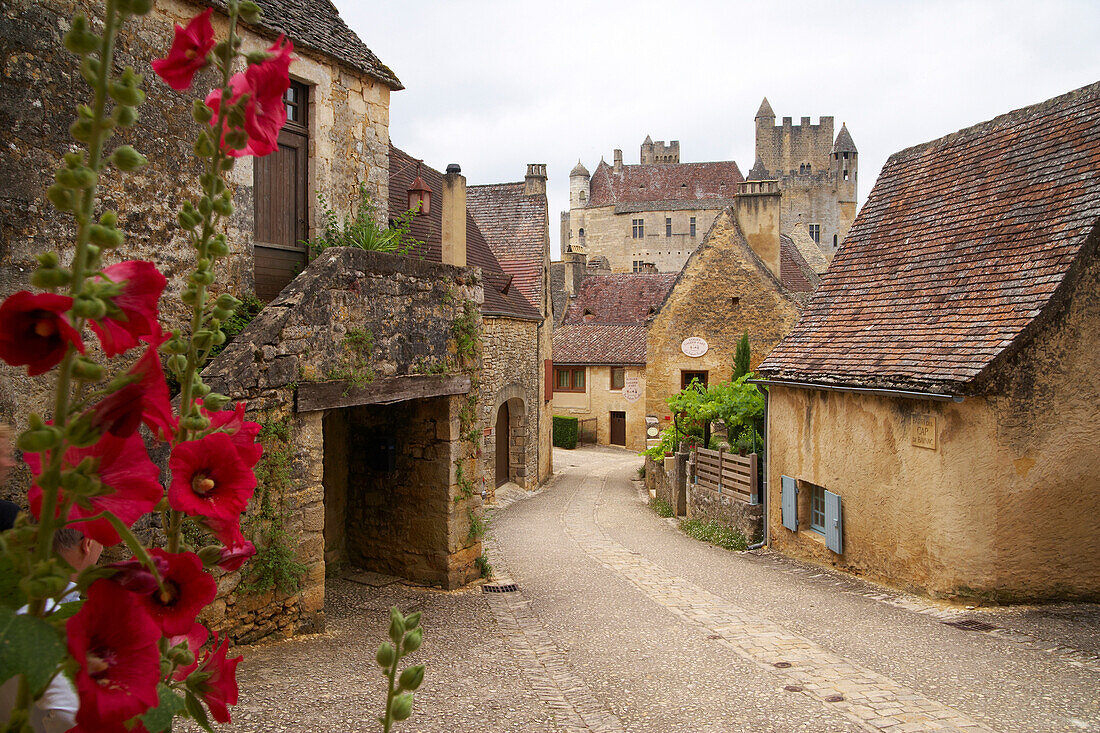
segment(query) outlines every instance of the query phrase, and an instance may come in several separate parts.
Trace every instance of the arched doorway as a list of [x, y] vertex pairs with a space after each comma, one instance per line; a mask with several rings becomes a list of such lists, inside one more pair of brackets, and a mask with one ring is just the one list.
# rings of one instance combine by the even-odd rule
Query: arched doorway
[[508, 403], [504, 402], [499, 406], [495, 429], [496, 440], [495, 449], [495, 484], [498, 488], [510, 480], [510, 424]]

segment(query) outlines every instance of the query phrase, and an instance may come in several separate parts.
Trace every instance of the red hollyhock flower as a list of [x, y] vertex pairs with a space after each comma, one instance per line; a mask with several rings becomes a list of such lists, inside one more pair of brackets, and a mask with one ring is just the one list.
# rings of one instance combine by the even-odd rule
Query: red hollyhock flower
[[157, 645], [162, 633], [142, 605], [135, 603], [134, 595], [107, 579], [100, 579], [90, 586], [87, 599], [80, 611], [66, 622], [68, 650], [79, 666], [74, 680], [81, 701], [76, 717], [79, 728], [98, 731], [115, 730], [124, 722], [158, 704], [157, 684], [160, 678], [160, 653]]
[[238, 687], [235, 677], [235, 669], [243, 658], [241, 655], [233, 659], [226, 659], [228, 648], [228, 638], [223, 638], [220, 647], [217, 634], [215, 633], [212, 648], [205, 654], [199, 670], [210, 675], [200, 686], [200, 694], [207, 704], [214, 719], [222, 724], [231, 722], [227, 706], [236, 705], [238, 700]]
[[[245, 132], [249, 138], [244, 148], [237, 149], [229, 148], [223, 139], [222, 146], [227, 154], [234, 157], [252, 156], [263, 157], [278, 150], [277, 137], [286, 121], [286, 109], [283, 97], [289, 86], [289, 68], [293, 46], [290, 41], [281, 36], [267, 51], [271, 56], [261, 63], [250, 65], [245, 72], [236, 74], [230, 80], [231, 99], [228, 104], [236, 104], [244, 99]], [[206, 105], [215, 112], [210, 124], [217, 127], [221, 104], [222, 89], [215, 89], [210, 92], [205, 101]]]
[[[134, 593], [140, 595], [152, 593], [159, 588], [155, 575], [137, 558], [131, 558], [130, 560], [114, 563], [106, 567], [117, 570], [110, 578], [113, 582]], [[154, 556], [150, 558], [155, 566], [158, 574], [163, 577], [168, 570], [168, 561], [163, 558]]]
[[169, 86], [178, 91], [182, 91], [190, 87], [195, 73], [207, 65], [207, 56], [215, 44], [214, 31], [210, 19], [212, 8], [208, 9], [191, 19], [186, 28], [175, 24], [175, 36], [167, 57], [153, 61], [152, 66], [154, 70]]
[[33, 294], [27, 291], [20, 291], [8, 297], [0, 307], [0, 358], [12, 366], [28, 366], [28, 376], [35, 376], [51, 369], [59, 363], [71, 343], [80, 353], [84, 353], [84, 348], [80, 334], [63, 314], [71, 309], [73, 301], [70, 297], [47, 293]]
[[263, 454], [263, 445], [255, 441], [261, 429], [261, 424], [244, 420], [246, 408], [245, 402], [237, 402], [233, 411], [208, 411], [203, 408], [203, 412], [211, 421], [210, 426], [212, 431], [219, 431], [230, 435], [241, 459], [249, 468], [254, 468]]
[[218, 562], [219, 567], [228, 572], [236, 571], [250, 558], [256, 554], [255, 545], [250, 541], [245, 539], [240, 529], [239, 518], [224, 519], [207, 517], [203, 519], [203, 523], [223, 545]]
[[[74, 502], [70, 510], [69, 521], [91, 516], [110, 509], [125, 525], [130, 526], [145, 514], [150, 512], [163, 495], [163, 490], [158, 480], [159, 470], [149, 457], [143, 441], [136, 432], [127, 438], [118, 438], [107, 433], [95, 445], [85, 448], [70, 448], [65, 454], [64, 465], [75, 468], [86, 456], [99, 460], [99, 477], [104, 486], [113, 489], [113, 493], [89, 498], [90, 509]], [[109, 520], [101, 519], [75, 522], [70, 526], [106, 546], [114, 545], [121, 540]], [[34, 517], [40, 518], [43, 491], [34, 483], [27, 494]], [[24, 453], [24, 459], [35, 477], [41, 473], [42, 454]]]
[[256, 486], [256, 479], [251, 469], [241, 459], [231, 437], [227, 433], [215, 432], [197, 440], [180, 443], [173, 448], [169, 463], [172, 474], [172, 481], [168, 490], [168, 498], [172, 508], [189, 514], [236, 522], [243, 511]]
[[162, 549], [156, 548], [149, 551], [150, 556], [166, 561], [167, 567], [162, 574], [163, 590], [156, 588], [150, 593], [138, 596], [138, 600], [161, 627], [165, 636], [187, 633], [191, 628], [198, 613], [213, 600], [217, 592], [217, 586], [214, 578], [204, 571], [201, 559], [195, 553], [170, 553]]
[[90, 325], [99, 338], [105, 353], [110, 357], [123, 353], [136, 345], [142, 337], [160, 334], [157, 307], [158, 300], [166, 284], [166, 278], [158, 271], [153, 263], [145, 261], [124, 261], [105, 268], [102, 273], [113, 282], [122, 285], [122, 292], [113, 298], [106, 317], [98, 321], [92, 321]]
[[169, 441], [174, 434], [177, 422], [172, 411], [169, 392], [158, 352], [159, 347], [171, 334], [161, 333], [157, 324], [158, 333], [141, 339], [149, 344], [145, 353], [128, 372], [136, 380], [103, 399], [92, 408], [92, 422], [96, 427], [117, 437], [127, 437], [136, 431], [140, 423], [144, 422], [160, 440]]
[[209, 631], [202, 623], [195, 622], [186, 633], [173, 635], [167, 638], [169, 648], [182, 644], [186, 644], [187, 648], [194, 656], [194, 660], [191, 664], [177, 667], [173, 675], [174, 680], [181, 681], [187, 678], [199, 666], [200, 650], [209, 638]]

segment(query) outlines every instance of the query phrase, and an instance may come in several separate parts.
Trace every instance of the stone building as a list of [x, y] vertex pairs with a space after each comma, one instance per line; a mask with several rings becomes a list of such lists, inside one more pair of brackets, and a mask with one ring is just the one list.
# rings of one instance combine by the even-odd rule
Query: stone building
[[775, 182], [745, 182], [739, 185], [731, 207], [720, 212], [682, 270], [676, 274], [639, 273], [588, 275], [583, 254], [571, 253], [561, 272], [560, 282], [569, 281], [575, 289], [562, 324], [554, 331], [554, 414], [572, 415], [596, 423], [596, 442], [640, 450], [646, 446], [647, 418], [664, 424], [671, 417], [665, 400], [694, 380], [706, 384], [730, 380], [736, 343], [747, 331], [754, 365], [777, 344], [797, 320], [802, 304], [819, 280], [793, 241], [779, 232], [779, 192]]
[[[680, 141], [652, 141], [648, 135], [640, 147], [639, 165], [624, 165], [622, 151], [615, 149], [612, 166], [601, 160], [593, 174], [579, 161], [570, 174], [570, 207], [561, 217], [561, 252], [586, 254], [590, 263], [597, 257], [605, 258], [612, 272], [679, 272], [721, 211], [733, 205], [738, 186], [744, 179], [735, 161], [680, 163]], [[857, 150], [845, 125], [833, 138], [833, 117], [822, 116], [816, 126], [805, 116], [797, 126], [787, 116], [778, 127], [770, 105], [765, 98], [755, 119], [756, 162], [747, 178], [757, 181], [776, 181], [782, 194], [781, 232], [792, 240], [815, 272], [821, 275], [855, 217], [857, 194]]]
[[773, 548], [934, 596], [1013, 601], [1032, 599], [1100, 598], [1100, 539], [1094, 523], [1100, 507], [1100, 266], [1100, 86], [1095, 84], [892, 155], [828, 273], [795, 327], [759, 368], [768, 381], [769, 542]]
[[[481, 267], [485, 294], [480, 309], [483, 323], [481, 351], [483, 360], [479, 384], [479, 418], [484, 427], [480, 445], [486, 470], [484, 485], [477, 488], [491, 498], [495, 488], [509, 481], [532, 489], [551, 474], [551, 421], [545, 387], [545, 363], [550, 357], [549, 243], [545, 165], [530, 164], [524, 182], [467, 187], [463, 175], [451, 175], [458, 188], [452, 191], [444, 191], [444, 175], [391, 145], [390, 160], [390, 216], [395, 219], [407, 210], [407, 192], [419, 175], [431, 190], [433, 201], [452, 202], [454, 220], [466, 223], [454, 233], [464, 239], [465, 265]], [[412, 257], [439, 262], [445, 255], [441, 245], [447, 241], [443, 218], [449, 214], [444, 205], [432, 204], [429, 214], [413, 219], [410, 235], [422, 243], [408, 254]], [[423, 372], [439, 368], [436, 363], [423, 364]]]
[[[317, 218], [316, 194], [321, 192], [335, 210], [343, 215], [353, 210], [361, 181], [384, 211], [388, 195], [389, 93], [403, 88], [399, 80], [346, 25], [328, 0], [258, 0], [264, 14], [258, 26], [242, 25], [243, 51], [263, 50], [283, 33], [294, 42], [295, 58], [290, 70], [293, 83], [287, 95], [288, 123], [280, 137], [280, 151], [264, 159], [241, 158], [230, 173], [236, 204], [228, 234], [232, 252], [216, 285], [238, 295], [257, 294], [270, 301], [306, 264], [307, 253], [301, 242], [324, 225]], [[33, 254], [70, 239], [71, 220], [55, 212], [44, 193], [71, 142], [68, 129], [78, 104], [87, 98], [87, 87], [75, 71], [75, 58], [62, 46], [62, 37], [74, 10], [96, 17], [98, 3], [55, 0], [16, 0], [5, 5], [0, 51], [5, 61], [4, 83], [0, 86], [0, 121], [5, 131], [6, 148], [0, 170], [0, 298], [27, 287], [34, 263]], [[101, 188], [104, 205], [117, 207], [127, 238], [120, 258], [152, 260], [170, 280], [161, 309], [168, 322], [185, 322], [179, 295], [192, 254], [175, 220], [184, 199], [195, 196], [200, 169], [190, 150], [197, 130], [191, 116], [192, 99], [202, 98], [215, 81], [212, 69], [198, 74], [192, 92], [176, 93], [151, 73], [150, 61], [165, 54], [172, 41], [174, 23], [183, 23], [205, 7], [203, 3], [166, 0], [145, 17], [131, 19], [120, 38], [118, 64], [130, 64], [146, 77], [147, 100], [134, 127], [112, 138], [112, 144], [131, 143], [150, 161], [138, 174], [107, 175]], [[21, 425], [27, 404], [38, 402], [44, 383], [11, 369], [0, 382], [0, 419]], [[224, 32], [225, 17], [214, 14], [215, 29]], [[26, 482], [25, 472], [13, 480]]]

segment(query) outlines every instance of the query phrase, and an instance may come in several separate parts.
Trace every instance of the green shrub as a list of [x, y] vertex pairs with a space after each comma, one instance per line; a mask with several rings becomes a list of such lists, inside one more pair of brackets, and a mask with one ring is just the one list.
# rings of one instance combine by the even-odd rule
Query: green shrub
[[740, 532], [727, 526], [714, 521], [705, 522], [695, 519], [680, 520], [679, 528], [691, 537], [698, 540], [711, 543], [729, 550], [743, 551], [747, 549], [748, 543], [744, 535]]
[[578, 441], [579, 429], [579, 421], [577, 417], [559, 416], [553, 416], [553, 446], [558, 447], [572, 449], [576, 447]]

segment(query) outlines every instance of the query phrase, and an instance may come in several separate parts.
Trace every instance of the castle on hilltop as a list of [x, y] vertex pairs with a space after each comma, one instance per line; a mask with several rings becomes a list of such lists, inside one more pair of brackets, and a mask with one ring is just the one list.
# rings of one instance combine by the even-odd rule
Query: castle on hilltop
[[601, 159], [593, 174], [579, 161], [570, 174], [570, 211], [562, 213], [561, 252], [585, 254], [590, 267], [613, 272], [680, 272], [720, 212], [733, 207], [739, 195], [751, 195], [755, 189], [746, 182], [773, 182], [780, 192], [779, 229], [792, 239], [813, 269], [822, 273], [856, 217], [858, 153], [845, 125], [833, 139], [833, 116], [821, 116], [816, 126], [805, 116], [797, 126], [787, 116], [776, 126], [774, 112], [765, 97], [755, 117], [756, 160], [746, 179], [734, 161], [680, 163], [680, 141], [653, 141], [648, 135], [641, 145], [638, 165], [624, 165], [622, 151], [616, 148], [611, 166]]

